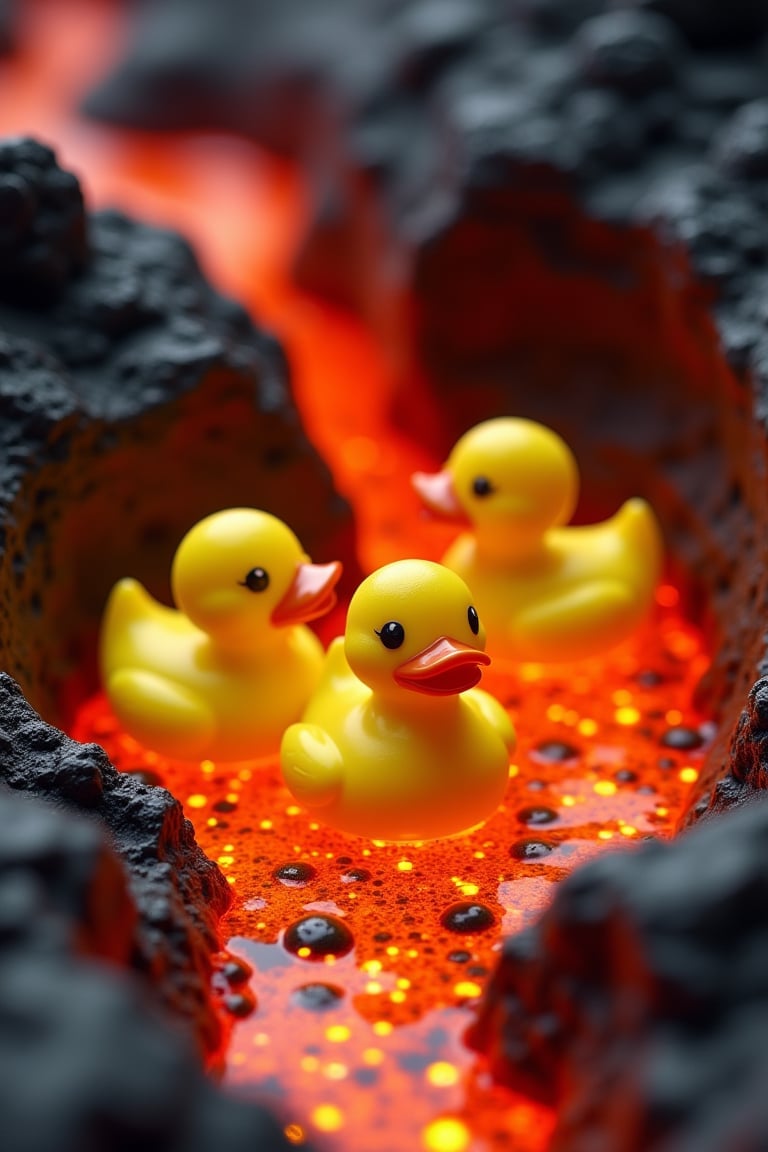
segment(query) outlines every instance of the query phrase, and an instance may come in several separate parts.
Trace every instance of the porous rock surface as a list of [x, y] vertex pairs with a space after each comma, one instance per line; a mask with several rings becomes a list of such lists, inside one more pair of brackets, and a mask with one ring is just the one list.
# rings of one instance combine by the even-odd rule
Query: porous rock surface
[[[217, 866], [207, 859], [195, 841], [192, 825], [184, 816], [180, 803], [163, 788], [146, 785], [134, 776], [117, 772], [98, 744], [81, 745], [39, 718], [9, 675], [0, 672], [0, 780], [9, 787], [46, 798], [102, 822], [108, 829], [114, 846], [126, 866], [131, 900], [137, 913], [116, 918], [118, 924], [131, 925], [130, 949], [119, 949], [134, 968], [146, 975], [172, 1013], [187, 1020], [197, 1034], [201, 1048], [211, 1052], [220, 1040], [220, 1032], [209, 991], [212, 952], [217, 948], [217, 922], [231, 901], [228, 885]], [[109, 894], [105, 891], [105, 915], [111, 915]], [[124, 938], [125, 931], [115, 933], [117, 941]]]
[[200, 517], [228, 506], [261, 506], [286, 520], [315, 560], [342, 559], [350, 584], [356, 573], [350, 510], [333, 490], [330, 474], [305, 437], [291, 396], [286, 358], [276, 339], [256, 328], [242, 307], [218, 295], [204, 279], [190, 246], [176, 233], [151, 228], [114, 212], [86, 213], [75, 178], [60, 169], [50, 148], [22, 138], [0, 143], [0, 196], [18, 207], [0, 233], [7, 275], [0, 274], [0, 645], [6, 667], [45, 716], [67, 721], [66, 687], [74, 698], [95, 686], [95, 634], [109, 588], [122, 576], [133, 575], [168, 603], [170, 562], [180, 538]]
[[497, 1079], [559, 1106], [552, 1152], [724, 1152], [737, 1148], [757, 1152], [768, 1144], [768, 1113], [765, 1090], [768, 1067], [764, 1039], [768, 1016], [768, 800], [763, 799], [700, 825], [671, 843], [649, 842], [630, 852], [605, 854], [564, 880], [538, 923], [508, 940], [469, 1038], [487, 1056]]
[[[203, 1075], [185, 1032], [171, 1028], [146, 985], [117, 966], [132, 962], [136, 918], [121, 864], [98, 822], [58, 810], [53, 804], [17, 794], [2, 786], [0, 790], [0, 1065], [0, 1106], [3, 1152], [84, 1152], [96, 1149], [140, 1149], [144, 1152], [270, 1152], [289, 1147], [278, 1124], [261, 1109], [225, 1097]], [[51, 779], [65, 774], [51, 768]], [[43, 789], [53, 798], [57, 789]]]

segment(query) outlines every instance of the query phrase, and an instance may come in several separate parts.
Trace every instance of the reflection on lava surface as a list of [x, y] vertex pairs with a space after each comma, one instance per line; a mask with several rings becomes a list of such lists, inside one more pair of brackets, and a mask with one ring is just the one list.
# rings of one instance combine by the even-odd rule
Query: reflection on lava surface
[[[101, 742], [121, 769], [145, 773], [165, 784], [182, 800], [203, 847], [218, 862], [233, 886], [235, 902], [223, 932], [231, 939], [215, 980], [229, 1028], [225, 1075], [231, 1084], [253, 1089], [282, 1110], [289, 1138], [297, 1144], [326, 1132], [337, 1149], [424, 1148], [444, 1152], [512, 1146], [524, 1152], [546, 1147], [552, 1122], [549, 1112], [493, 1086], [461, 1039], [500, 947], [501, 935], [521, 927], [547, 903], [554, 882], [597, 851], [628, 847], [645, 835], [669, 836], [702, 759], [702, 717], [692, 712], [692, 691], [707, 662], [701, 638], [682, 617], [674, 587], [663, 585], [653, 621], [644, 633], [602, 661], [552, 670], [526, 664], [514, 675], [487, 674], [483, 681], [510, 709], [520, 738], [504, 805], [480, 830], [458, 840], [399, 847], [347, 838], [312, 822], [285, 791], [275, 763], [189, 766], [161, 760], [118, 732], [101, 697], [82, 707], [73, 735]], [[24, 6], [25, 47], [19, 58], [3, 66], [0, 131], [33, 133], [54, 144], [65, 164], [83, 172], [92, 201], [120, 205], [143, 217], [179, 228], [193, 239], [216, 285], [246, 301], [285, 340], [294, 370], [296, 398], [307, 428], [356, 511], [362, 564], [367, 570], [406, 554], [439, 558], [452, 529], [423, 519], [407, 480], [411, 472], [440, 464], [388, 424], [390, 381], [384, 357], [362, 325], [294, 290], [287, 272], [306, 206], [296, 173], [233, 138], [185, 136], [156, 138], [98, 128], [79, 122], [72, 109], [98, 61], [110, 56], [116, 21], [110, 8], [93, 0], [36, 1]], [[288, 951], [285, 930], [308, 916], [316, 919]], [[323, 930], [330, 933], [330, 953], [312, 943]]]

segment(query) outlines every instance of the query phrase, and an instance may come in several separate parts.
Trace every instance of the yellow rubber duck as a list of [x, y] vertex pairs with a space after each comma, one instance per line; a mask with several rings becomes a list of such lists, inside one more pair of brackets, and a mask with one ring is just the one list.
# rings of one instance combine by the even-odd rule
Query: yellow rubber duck
[[334, 641], [329, 650], [325, 673], [300, 722], [287, 729], [280, 748], [284, 781], [295, 797], [325, 823], [344, 832], [381, 840], [410, 841], [455, 835], [485, 821], [502, 801], [508, 779], [509, 756], [516, 743], [510, 717], [493, 697], [475, 688], [481, 677], [481, 666], [490, 662], [484, 651], [485, 635], [465, 582], [441, 565], [419, 560], [405, 560], [382, 567], [362, 582], [350, 601], [345, 636]]
[[555, 432], [529, 419], [499, 418], [476, 425], [457, 441], [441, 473], [415, 473], [411, 482], [426, 505], [437, 514], [468, 519], [473, 531], [460, 535], [444, 555], [442, 562], [462, 576], [471, 588], [492, 643], [489, 649], [495, 659], [537, 662], [577, 660], [600, 654], [629, 636], [649, 612], [661, 570], [662, 546], [660, 529], [650, 505], [638, 498], [628, 500], [611, 519], [594, 525], [565, 527], [576, 505], [579, 479], [576, 462], [568, 446]]
[[341, 564], [311, 565], [296, 536], [282, 521], [260, 509], [237, 508], [218, 512], [197, 523], [181, 541], [173, 561], [171, 583], [177, 610], [158, 604], [136, 579], [122, 579], [112, 590], [103, 617], [100, 650], [103, 683], [113, 709], [124, 729], [147, 747], [176, 759], [233, 761], [276, 754], [285, 726], [298, 719], [322, 672], [324, 653], [318, 638], [302, 624], [333, 608]]

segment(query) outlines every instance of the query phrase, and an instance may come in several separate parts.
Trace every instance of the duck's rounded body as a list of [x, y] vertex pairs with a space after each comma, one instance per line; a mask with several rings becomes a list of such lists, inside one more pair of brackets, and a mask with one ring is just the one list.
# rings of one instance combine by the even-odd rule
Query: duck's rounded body
[[652, 509], [643, 499], [629, 499], [611, 519], [594, 525], [563, 527], [575, 504], [578, 480], [575, 462], [563, 441], [548, 429], [529, 420], [509, 419], [491, 420], [472, 429], [457, 443], [442, 473], [414, 476], [414, 486], [434, 512], [467, 517], [473, 529], [458, 536], [442, 560], [469, 584], [489, 634], [489, 650], [494, 657], [512, 661], [571, 661], [598, 655], [627, 638], [646, 617], [651, 607], [662, 564], [661, 533]]
[[172, 579], [179, 610], [158, 604], [136, 580], [124, 579], [115, 586], [106, 605], [101, 634], [101, 666], [103, 683], [114, 712], [126, 731], [151, 749], [178, 759], [232, 761], [276, 754], [284, 728], [298, 718], [322, 672], [323, 648], [313, 633], [297, 621], [310, 619], [330, 608], [340, 565], [311, 566], [292, 532], [274, 516], [252, 509], [231, 509], [207, 518], [190, 531], [177, 550]]
[[[351, 603], [345, 640], [335, 640], [329, 651], [325, 673], [299, 724], [289, 727], [282, 741], [281, 756], [284, 777], [291, 792], [325, 823], [345, 832], [383, 840], [410, 841], [456, 835], [486, 820], [502, 800], [508, 779], [509, 755], [516, 738], [507, 713], [492, 697], [474, 687], [479, 678], [479, 664], [489, 662], [467, 619], [472, 600], [463, 582], [440, 566], [419, 561], [403, 561], [380, 570], [362, 583]], [[405, 637], [396, 648], [387, 649], [380, 637], [397, 622]]]

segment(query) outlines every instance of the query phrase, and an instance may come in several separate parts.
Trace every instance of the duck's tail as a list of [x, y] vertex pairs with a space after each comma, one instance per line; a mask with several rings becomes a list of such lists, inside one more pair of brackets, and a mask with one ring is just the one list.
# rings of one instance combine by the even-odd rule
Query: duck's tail
[[633, 567], [633, 583], [638, 590], [646, 590], [650, 593], [656, 586], [661, 576], [663, 561], [663, 541], [660, 525], [650, 505], [643, 498], [633, 498], [626, 501], [613, 518], [614, 525], [627, 550], [636, 557], [637, 562]]

